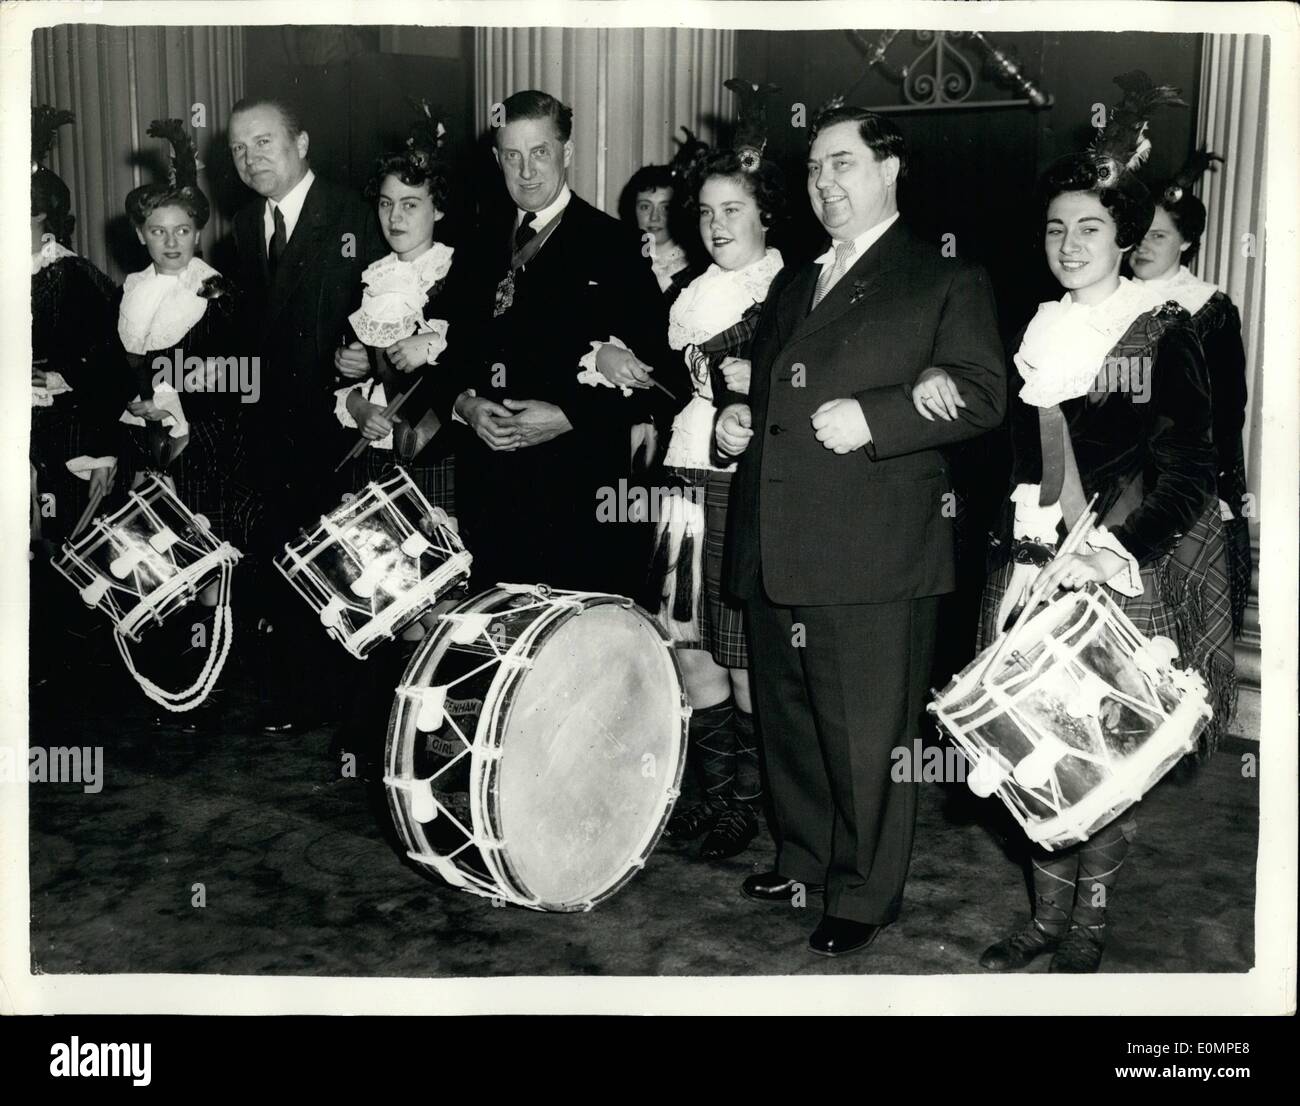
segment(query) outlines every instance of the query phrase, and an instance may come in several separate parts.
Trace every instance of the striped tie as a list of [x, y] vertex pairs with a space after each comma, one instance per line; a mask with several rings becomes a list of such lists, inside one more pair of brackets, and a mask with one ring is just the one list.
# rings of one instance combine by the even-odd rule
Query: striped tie
[[813, 311], [849, 267], [849, 261], [855, 250], [855, 245], [852, 241], [836, 243], [835, 248], [835, 256], [833, 264], [829, 266], [823, 266], [816, 288], [812, 306]]

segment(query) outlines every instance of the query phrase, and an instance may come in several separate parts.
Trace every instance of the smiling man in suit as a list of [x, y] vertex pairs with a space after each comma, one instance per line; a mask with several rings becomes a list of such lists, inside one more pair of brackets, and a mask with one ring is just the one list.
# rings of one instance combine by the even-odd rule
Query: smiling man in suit
[[[919, 729], [933, 652], [939, 596], [954, 589], [952, 523], [944, 509], [950, 481], [941, 447], [998, 426], [1005, 410], [1005, 372], [990, 286], [984, 272], [914, 237], [899, 220], [896, 189], [907, 165], [903, 137], [888, 120], [862, 109], [840, 106], [823, 113], [813, 124], [806, 182], [812, 208], [833, 247], [811, 264], [782, 273], [772, 287], [753, 343], [750, 403], [723, 409], [715, 429], [720, 450], [742, 456], [734, 485], [727, 562], [728, 586], [746, 602], [757, 711], [771, 786], [778, 850], [774, 871], [750, 876], [741, 889], [752, 900], [789, 903], [796, 891], [825, 892], [824, 913], [808, 944], [814, 953], [835, 957], [864, 948], [899, 914], [912, 846], [916, 802], [915, 783], [891, 781], [892, 749], [911, 749]], [[911, 389], [935, 366], [959, 383], [964, 404], [953, 421], [925, 419], [912, 404]]]
[[276, 630], [275, 642], [264, 641], [266, 732], [292, 732], [324, 719], [330, 709], [320, 698], [334, 664], [333, 648], [300, 599], [276, 574], [270, 562], [299, 531], [338, 505], [341, 489], [331, 475], [349, 440], [333, 415], [337, 375], [360, 376], [370, 367], [363, 348], [340, 349], [349, 314], [361, 303], [363, 269], [388, 252], [374, 211], [357, 195], [315, 175], [308, 162], [309, 136], [291, 105], [274, 99], [246, 99], [234, 105], [228, 128], [229, 150], [241, 181], [259, 195], [235, 215], [234, 232], [251, 349], [260, 359], [261, 395], [249, 416], [254, 428], [251, 473], [266, 499], [264, 522], [256, 541], [265, 628]]
[[[653, 419], [667, 425], [673, 402], [645, 384], [650, 370], [675, 371], [667, 347], [667, 317], [651, 267], [636, 234], [572, 193], [566, 180], [574, 155], [571, 110], [546, 92], [526, 89], [505, 99], [503, 124], [495, 130], [493, 151], [512, 204], [509, 224], [486, 229], [477, 258], [481, 271], [480, 297], [489, 320], [481, 327], [481, 343], [454, 402], [454, 417], [470, 425], [469, 443], [457, 452], [457, 485], [462, 527], [474, 561], [474, 584], [508, 581], [633, 595], [644, 580], [649, 560], [648, 534], [631, 519], [603, 517], [597, 508], [631, 476], [629, 427]], [[606, 384], [602, 373], [633, 382], [631, 397]], [[685, 400], [685, 376], [667, 387]]]

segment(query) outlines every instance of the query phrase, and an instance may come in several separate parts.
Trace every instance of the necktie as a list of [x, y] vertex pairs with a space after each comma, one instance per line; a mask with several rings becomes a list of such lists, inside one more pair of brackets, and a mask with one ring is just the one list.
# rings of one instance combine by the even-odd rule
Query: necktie
[[534, 212], [527, 212], [515, 232], [514, 241], [515, 252], [521, 250], [538, 233], [533, 226], [536, 216]]
[[274, 228], [272, 236], [268, 244], [268, 252], [267, 257], [270, 276], [274, 277], [278, 263], [284, 252], [287, 242], [286, 227], [282, 212], [278, 205], [272, 205], [272, 211]]
[[849, 267], [849, 261], [855, 250], [853, 241], [836, 243], [835, 248], [835, 257], [833, 263], [829, 266], [824, 266], [816, 287], [812, 308], [816, 308], [825, 296]]

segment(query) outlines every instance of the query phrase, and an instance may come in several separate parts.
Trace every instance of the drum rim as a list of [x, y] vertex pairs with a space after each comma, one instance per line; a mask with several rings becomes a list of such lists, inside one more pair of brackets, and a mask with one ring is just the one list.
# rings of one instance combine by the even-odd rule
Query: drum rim
[[[491, 891], [465, 883], [457, 886], [478, 895], [496, 897], [534, 910], [557, 913], [586, 911], [615, 894], [638, 873], [660, 841], [678, 797], [685, 769], [689, 707], [679, 663], [668, 636], [659, 621], [630, 599], [606, 593], [555, 592], [543, 597], [553, 601], [510, 646], [534, 650], [573, 618], [596, 606], [614, 604], [634, 612], [662, 644], [675, 684], [680, 723], [675, 764], [658, 820], [650, 825], [641, 852], [628, 860], [623, 871], [596, 895], [582, 901], [550, 902], [533, 895], [509, 859], [507, 846], [476, 845], [480, 839], [496, 840], [500, 825], [499, 790], [499, 756], [512, 709], [527, 669], [498, 666], [478, 715], [470, 751], [469, 809], [475, 845], [495, 887]], [[399, 788], [390, 782], [386, 788], [390, 816], [412, 859], [433, 853]], [[414, 672], [435, 673], [450, 645], [455, 622], [447, 619], [419, 646], [403, 676], [403, 686], [410, 686]], [[392, 706], [384, 765], [392, 777], [410, 776], [401, 759], [409, 760], [413, 749], [398, 724], [406, 705], [399, 694]], [[513, 586], [497, 585], [463, 601], [446, 614], [500, 612], [494, 604], [522, 593]], [[468, 879], [470, 875], [445, 854], [434, 854], [444, 858]]]
[[[682, 715], [681, 736], [671, 782], [663, 791], [664, 803], [659, 819], [651, 824], [643, 846], [635, 856], [627, 860], [623, 871], [599, 892], [587, 899], [565, 902], [543, 900], [533, 893], [510, 860], [508, 847], [493, 851], [512, 884], [520, 888], [537, 909], [553, 912], [586, 912], [615, 894], [640, 871], [662, 837], [679, 792], [686, 761], [685, 749], [688, 716]], [[596, 607], [614, 605], [641, 617], [637, 620], [661, 640], [672, 673], [676, 679], [681, 711], [686, 708], [685, 690], [676, 656], [660, 623], [629, 598], [606, 593], [579, 593], [575, 596], [580, 606], [558, 604], [555, 618], [539, 618], [519, 640], [527, 640], [535, 653], [569, 621]], [[497, 834], [500, 827], [499, 785], [500, 755], [471, 759], [471, 810], [477, 810], [477, 800], [485, 801], [484, 815], [490, 832]], [[492, 752], [503, 752], [502, 740], [510, 725], [514, 704], [530, 669], [519, 668], [511, 671], [499, 687], [495, 680], [492, 687], [493, 699], [499, 699], [500, 724], [493, 736]], [[481, 790], [475, 788], [476, 777], [482, 771]], [[488, 702], [485, 698], [483, 716], [488, 716]]]

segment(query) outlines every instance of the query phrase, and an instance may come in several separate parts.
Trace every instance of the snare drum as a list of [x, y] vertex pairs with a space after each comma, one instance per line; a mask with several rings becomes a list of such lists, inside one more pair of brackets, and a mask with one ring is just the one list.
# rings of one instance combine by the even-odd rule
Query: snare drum
[[689, 714], [675, 657], [660, 625], [625, 597], [503, 584], [467, 600], [445, 615], [416, 652], [396, 693], [386, 750], [385, 777], [390, 812], [409, 857], [463, 891], [542, 911], [584, 911], [613, 894], [642, 867], [660, 837], [681, 785]]
[[[113, 624], [115, 640], [129, 670], [150, 698], [171, 711], [185, 711], [201, 705], [219, 676], [231, 644], [233, 629], [229, 604], [231, 574], [241, 552], [212, 534], [206, 517], [192, 513], [157, 474], [150, 474], [139, 488], [129, 494], [128, 503], [112, 515], [95, 519], [81, 540], [64, 544], [62, 557], [53, 567], [77, 588], [84, 602], [105, 612]], [[189, 606], [213, 581], [219, 585], [212, 636], [203, 668], [193, 686], [179, 691], [163, 690], [136, 670], [127, 642], [140, 643], [142, 634]]]
[[471, 559], [442, 509], [432, 507], [406, 472], [396, 467], [396, 475], [382, 482], [370, 483], [360, 495], [349, 496], [297, 545], [286, 545], [284, 556], [275, 561], [277, 569], [316, 611], [328, 632], [352, 655], [363, 660], [375, 646], [399, 633], [469, 575]]
[[1032, 840], [1051, 851], [1078, 843], [1134, 805], [1194, 744], [1212, 715], [1205, 681], [1194, 671], [1175, 668], [1176, 646], [1167, 638], [1146, 639], [1099, 585], [1059, 596], [1026, 622], [989, 672], [984, 672], [999, 638], [949, 684], [930, 707], [971, 764], [966, 783], [982, 798], [996, 793]]

